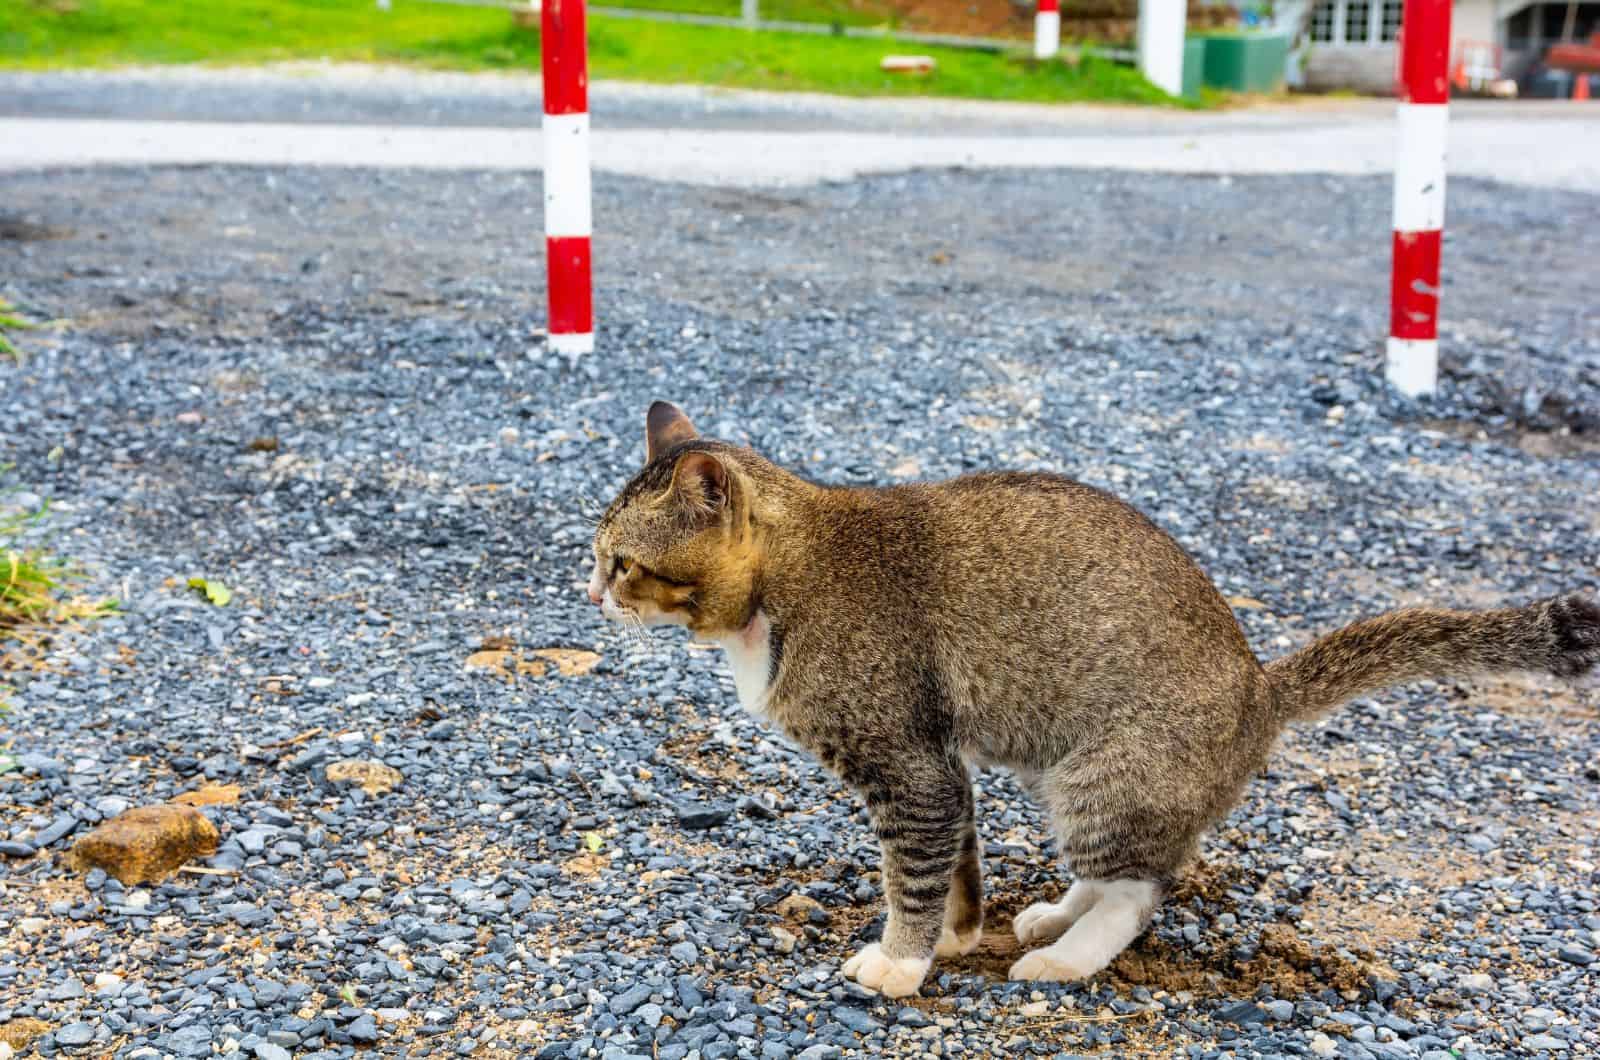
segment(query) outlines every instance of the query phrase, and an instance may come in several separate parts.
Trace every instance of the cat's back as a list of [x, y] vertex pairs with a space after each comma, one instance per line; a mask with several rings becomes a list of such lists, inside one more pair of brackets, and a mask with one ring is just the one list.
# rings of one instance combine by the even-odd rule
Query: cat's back
[[1132, 704], [1233, 688], [1259, 668], [1229, 607], [1209, 579], [1175, 541], [1138, 510], [1102, 490], [1062, 476], [1040, 473], [981, 473], [922, 488], [936, 576], [930, 587], [929, 613], [953, 693], [972, 704], [1027, 706], [1049, 691], [1072, 689], [1098, 705], [1118, 700]]
[[[1029, 573], [1052, 580], [1099, 571], [1102, 577], [1140, 579], [1151, 568], [1167, 573], [1197, 569], [1173, 539], [1136, 508], [1105, 491], [1056, 473], [1011, 471], [977, 473], [923, 487], [931, 525], [945, 555], [946, 577], [1016, 576], [1005, 572], [1006, 564], [1027, 564]], [[1043, 562], [1048, 569], [1034, 570], [1032, 565]]]
[[875, 489], [830, 489], [806, 518], [805, 565], [815, 573], [817, 610], [847, 616], [851, 625], [931, 629], [943, 639], [993, 646], [1005, 641], [1016, 650], [1030, 650], [1047, 638], [1112, 646], [1120, 636], [1138, 642], [1151, 632], [1249, 653], [1232, 612], [1207, 577], [1173, 539], [1137, 509], [1104, 491], [1061, 475], [1037, 472], [983, 472], [935, 483], [918, 483]]
[[[1098, 586], [1126, 588], [1157, 579], [1176, 591], [1192, 587], [1200, 596], [1216, 596], [1209, 582], [1179, 545], [1141, 512], [1108, 492], [1061, 475], [1043, 472], [998, 471], [975, 473], [940, 482], [916, 483], [873, 489], [842, 488], [825, 492], [825, 512], [811, 524], [822, 552], [843, 568], [870, 563], [878, 575], [928, 605], [936, 603], [930, 596], [954, 600], [988, 590], [1023, 591], [1006, 598], [1007, 607], [1023, 603], [1044, 604], [1049, 586], [1081, 591]], [[865, 584], [875, 579], [851, 578], [851, 584]]]

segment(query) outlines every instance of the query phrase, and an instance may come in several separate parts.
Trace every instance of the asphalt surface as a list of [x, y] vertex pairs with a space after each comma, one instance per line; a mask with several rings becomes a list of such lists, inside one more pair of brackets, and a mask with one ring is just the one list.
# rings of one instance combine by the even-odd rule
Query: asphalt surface
[[[1104, 106], [1063, 107], [928, 100], [849, 100], [813, 95], [721, 91], [690, 87], [599, 83], [592, 92], [595, 169], [627, 175], [733, 186], [783, 186], [932, 167], [1116, 168], [1140, 172], [1389, 174], [1395, 157], [1393, 105], [1380, 100], [1304, 99], [1211, 112]], [[176, 69], [3, 75], [0, 82], [0, 168], [129, 163], [329, 165], [522, 170], [542, 166], [537, 79], [528, 76], [428, 73], [359, 66], [301, 64], [257, 70]], [[1600, 185], [1600, 124], [1582, 104], [1467, 101], [1453, 107], [1449, 174], [1484, 177], [1530, 186], [1590, 190]]]

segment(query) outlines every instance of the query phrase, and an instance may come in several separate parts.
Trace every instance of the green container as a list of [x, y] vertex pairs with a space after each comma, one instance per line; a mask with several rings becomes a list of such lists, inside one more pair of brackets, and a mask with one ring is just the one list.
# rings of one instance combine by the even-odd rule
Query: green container
[[1206, 37], [1190, 36], [1185, 39], [1183, 59], [1182, 96], [1194, 100], [1199, 97], [1203, 80], [1206, 45]]
[[1204, 48], [1203, 75], [1205, 85], [1236, 92], [1268, 93], [1283, 90], [1290, 41], [1288, 36], [1244, 33], [1217, 33], [1206, 36]]

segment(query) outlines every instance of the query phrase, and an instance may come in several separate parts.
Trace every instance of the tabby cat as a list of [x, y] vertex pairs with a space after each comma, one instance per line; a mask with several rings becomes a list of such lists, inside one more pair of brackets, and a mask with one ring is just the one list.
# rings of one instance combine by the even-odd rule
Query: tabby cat
[[742, 705], [774, 724], [860, 793], [881, 844], [888, 915], [881, 939], [848, 958], [843, 973], [894, 998], [917, 991], [935, 956], [970, 952], [982, 935], [982, 876], [968, 767], [1003, 766], [1015, 772], [1048, 814], [1075, 880], [1061, 902], [1033, 904], [1014, 919], [1014, 932], [1027, 951], [1009, 970], [1013, 980], [1070, 980], [1093, 976], [1140, 933], [1207, 828], [1228, 813], [1287, 722], [1316, 718], [1354, 696], [1417, 679], [1521, 669], [1577, 677], [1600, 663], [1600, 607], [1575, 594], [1499, 611], [1408, 609], [1354, 623], [1264, 667], [1253, 654], [1227, 602], [1177, 543], [1136, 510], [1099, 490], [1051, 473], [983, 473], [941, 483], [858, 489], [818, 485], [776, 466], [749, 449], [700, 437], [680, 409], [658, 401], [647, 412], [645, 463], [597, 524], [588, 596], [611, 619], [642, 625], [678, 624], [726, 648]]

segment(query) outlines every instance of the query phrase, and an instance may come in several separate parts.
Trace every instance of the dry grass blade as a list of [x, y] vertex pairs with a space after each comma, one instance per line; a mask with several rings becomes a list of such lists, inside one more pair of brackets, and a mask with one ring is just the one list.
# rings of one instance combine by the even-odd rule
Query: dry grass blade
[[292, 737], [270, 742], [261, 746], [265, 750], [272, 750], [285, 748], [298, 745], [319, 735], [325, 730], [319, 726], [304, 731]]
[[1024, 1025], [1030, 1029], [1077, 1024], [1096, 1024], [1128, 1022], [1151, 1017], [1155, 1014], [1147, 1009], [1133, 1012], [1119, 1013], [1104, 1011], [1091, 1014], [1076, 1013], [1027, 1021]]
[[64, 577], [51, 571], [57, 566], [35, 553], [8, 549], [3, 554], [4, 568], [0, 575], [0, 631], [45, 619], [56, 604], [56, 595], [66, 587]]

